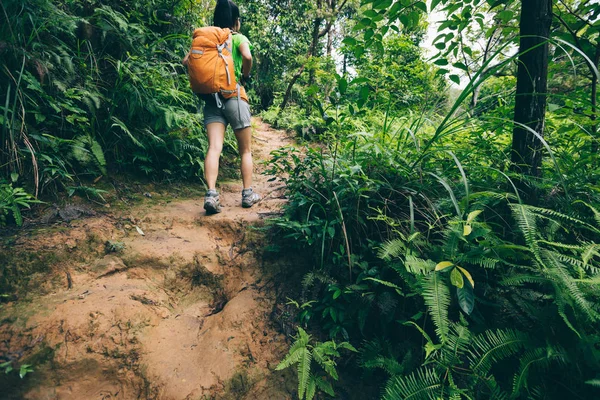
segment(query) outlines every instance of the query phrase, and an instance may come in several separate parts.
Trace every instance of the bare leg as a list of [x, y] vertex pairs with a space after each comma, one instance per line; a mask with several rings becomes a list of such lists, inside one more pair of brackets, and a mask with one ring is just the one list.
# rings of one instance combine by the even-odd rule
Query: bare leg
[[251, 149], [251, 135], [252, 131], [251, 127], [247, 127], [236, 131], [235, 132], [238, 144], [238, 148], [241, 158], [241, 171], [244, 189], [248, 189], [252, 186], [253, 176], [253, 163]]
[[205, 158], [205, 178], [209, 190], [216, 188], [216, 184], [219, 168], [219, 161], [223, 146], [225, 131], [225, 125], [221, 123], [218, 122], [212, 123], [206, 125], [209, 144], [209, 149]]

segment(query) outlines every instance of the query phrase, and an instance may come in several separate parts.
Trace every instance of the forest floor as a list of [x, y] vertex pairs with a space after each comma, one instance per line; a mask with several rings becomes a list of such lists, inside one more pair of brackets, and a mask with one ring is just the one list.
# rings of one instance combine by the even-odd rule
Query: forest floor
[[222, 183], [220, 188], [223, 213], [211, 216], [205, 215], [201, 190], [174, 197], [168, 187], [156, 186], [136, 203], [119, 202], [91, 211], [72, 206], [76, 219], [69, 220], [69, 209], [52, 211], [46, 223], [23, 229], [0, 240], [0, 261], [30, 268], [26, 286], [28, 293], [0, 304], [0, 359], [32, 363], [34, 371], [22, 380], [13, 372], [0, 379], [0, 398], [33, 399], [292, 399], [295, 379], [288, 374], [273, 371], [289, 347], [280, 317], [284, 312], [278, 300], [279, 280], [293, 263], [289, 256], [265, 252], [269, 244], [264, 232], [257, 230], [269, 216], [277, 214], [285, 201], [282, 184], [261, 173], [271, 151], [293, 143], [291, 136], [254, 120], [255, 189], [264, 199], [250, 210], [241, 208], [241, 185], [239, 181]]

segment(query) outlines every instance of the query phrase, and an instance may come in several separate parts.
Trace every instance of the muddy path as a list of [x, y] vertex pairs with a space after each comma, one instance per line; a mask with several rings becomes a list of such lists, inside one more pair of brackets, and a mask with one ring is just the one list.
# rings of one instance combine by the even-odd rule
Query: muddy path
[[251, 209], [241, 209], [241, 182], [220, 184], [223, 213], [211, 216], [205, 216], [202, 197], [161, 200], [160, 194], [154, 194], [151, 201], [89, 217], [82, 217], [59, 229], [16, 238], [12, 245], [19, 251], [43, 252], [56, 255], [47, 259], [54, 274], [32, 274], [30, 283], [44, 293], [0, 305], [0, 360], [33, 361], [35, 371], [22, 381], [14, 374], [5, 379], [0, 398], [51, 399], [292, 399], [294, 381], [273, 370], [287, 349], [286, 338], [273, 319], [276, 302], [277, 278], [287, 262], [282, 258], [265, 258], [264, 249], [268, 244], [264, 234], [253, 228], [262, 226], [266, 218], [278, 212], [284, 200], [282, 185], [260, 173], [266, 168], [259, 161], [268, 159], [270, 151], [292, 143], [290, 136], [254, 120], [255, 190], [263, 195], [263, 200]]

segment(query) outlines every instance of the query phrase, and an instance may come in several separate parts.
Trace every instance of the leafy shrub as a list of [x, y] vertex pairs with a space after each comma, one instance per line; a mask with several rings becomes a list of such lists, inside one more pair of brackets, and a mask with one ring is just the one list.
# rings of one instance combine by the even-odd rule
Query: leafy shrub
[[21, 210], [25, 208], [30, 208], [32, 204], [39, 203], [37, 199], [22, 188], [18, 187], [14, 188], [12, 183], [7, 183], [6, 181], [0, 180], [0, 227], [6, 225], [10, 218], [18, 226], [22, 226], [23, 220]]
[[[552, 158], [544, 167], [555, 182], [529, 182], [538, 187], [542, 206], [522, 203], [507, 170], [505, 128], [486, 119], [465, 121], [460, 116], [445, 119], [436, 129], [432, 118], [408, 115], [401, 118], [388, 118], [364, 132], [355, 132], [346, 121], [353, 113], [339, 108], [335, 118], [328, 122], [325, 145], [300, 151], [288, 147], [273, 153], [271, 173], [285, 174], [289, 199], [284, 216], [272, 222], [280, 237], [314, 256], [314, 269], [305, 273], [301, 303], [309, 305], [301, 312], [303, 324], [317, 325], [331, 337], [353, 342], [366, 340], [361, 351], [361, 366], [388, 381], [384, 399], [443, 397], [499, 398], [548, 394], [555, 399], [575, 392], [584, 397], [592, 395], [594, 388], [584, 383], [595, 378], [600, 362], [598, 349], [598, 248], [600, 228], [597, 209], [585, 203], [589, 194], [577, 201], [565, 202], [556, 187], [562, 187]], [[559, 389], [554, 386], [556, 380], [563, 382]], [[590, 182], [579, 183], [589, 188]]]
[[[305, 332], [302, 328], [298, 328], [298, 334], [295, 342], [291, 347], [287, 356], [280, 363], [275, 370], [281, 370], [297, 364], [298, 380], [299, 383], [298, 392], [299, 399], [312, 400], [317, 392], [321, 391], [331, 396], [336, 396], [331, 383], [328, 379], [338, 380], [338, 375], [336, 369], [336, 358], [340, 357], [339, 350], [344, 349], [355, 352], [357, 351], [353, 346], [346, 342], [337, 344], [333, 341], [329, 341], [322, 343], [311, 344], [311, 336]], [[313, 366], [312, 360], [316, 361], [316, 365], [320, 368], [321, 372], [316, 372]]]

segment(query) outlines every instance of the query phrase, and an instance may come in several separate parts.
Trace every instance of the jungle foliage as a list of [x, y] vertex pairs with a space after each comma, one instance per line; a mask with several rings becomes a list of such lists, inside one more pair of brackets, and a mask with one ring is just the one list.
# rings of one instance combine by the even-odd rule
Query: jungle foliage
[[[190, 90], [181, 60], [189, 43], [189, 32], [193, 26], [203, 24], [209, 14], [207, 4], [183, 1], [58, 1], [40, 0], [12, 1], [2, 1], [0, 32], [0, 80], [2, 84], [0, 98], [0, 124], [1, 128], [0, 169], [5, 180], [0, 182], [1, 192], [10, 191], [9, 182], [23, 186], [35, 196], [63, 192], [70, 194], [98, 193], [90, 187], [92, 182], [110, 173], [134, 173], [154, 179], [198, 178], [202, 176], [203, 157], [207, 144], [197, 111], [197, 103]], [[22, 195], [18, 203], [15, 196], [1, 195], [0, 212], [25, 206]], [[21, 219], [15, 214], [13, 220], [19, 224]]]
[[[319, 142], [300, 151], [289, 147], [273, 154], [272, 173], [285, 173], [290, 201], [283, 216], [272, 223], [284, 246], [294, 246], [313, 254], [314, 266], [305, 272], [300, 293], [296, 299], [298, 324], [322, 339], [353, 343], [361, 355], [347, 374], [362, 373], [362, 382], [374, 384], [384, 399], [592, 398], [597, 396], [600, 373], [598, 248], [600, 239], [597, 153], [596, 90], [591, 85], [598, 77], [600, 11], [588, 2], [554, 2], [551, 6], [549, 37], [530, 47], [519, 28], [522, 2], [434, 1], [430, 4], [398, 1], [362, 1], [339, 52], [348, 55], [331, 91], [320, 90], [309, 107], [289, 108], [295, 112], [264, 114]], [[546, 46], [548, 88], [538, 93], [519, 93], [518, 85], [524, 79], [517, 66], [528, 62], [525, 55]], [[407, 44], [419, 42], [425, 16], [435, 8], [446, 16], [433, 43], [437, 52], [429, 62]], [[544, 117], [533, 124], [518, 121], [518, 96], [536, 100]], [[436, 77], [467, 86], [451, 99]], [[528, 143], [518, 158], [514, 157], [517, 140]], [[310, 93], [310, 74], [298, 90]], [[296, 343], [307, 339], [301, 329]]]

